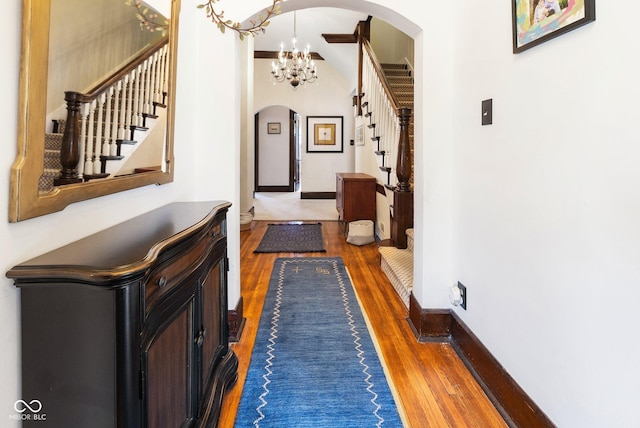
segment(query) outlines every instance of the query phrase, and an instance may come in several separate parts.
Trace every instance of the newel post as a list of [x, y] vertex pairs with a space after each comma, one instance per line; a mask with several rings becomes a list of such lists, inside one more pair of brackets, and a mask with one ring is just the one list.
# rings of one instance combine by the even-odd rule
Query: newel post
[[63, 134], [60, 158], [62, 167], [60, 177], [54, 180], [54, 186], [56, 186], [82, 182], [82, 179], [78, 177], [78, 171], [77, 167], [79, 160], [80, 132], [80, 124], [81, 116], [80, 111], [82, 103], [81, 99], [82, 95], [76, 92], [67, 91], [65, 94], [65, 100], [67, 104], [67, 117], [65, 129]]
[[397, 186], [397, 191], [402, 192], [410, 192], [410, 181], [412, 169], [412, 159], [409, 136], [409, 128], [411, 116], [411, 109], [405, 107], [400, 109], [399, 117], [400, 121], [400, 131], [396, 169], [396, 173], [398, 181]]

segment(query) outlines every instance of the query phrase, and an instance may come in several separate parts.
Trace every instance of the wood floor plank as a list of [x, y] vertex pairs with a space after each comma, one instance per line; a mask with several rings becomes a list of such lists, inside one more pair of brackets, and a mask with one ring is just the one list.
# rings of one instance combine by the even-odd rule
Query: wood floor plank
[[506, 427], [504, 421], [450, 345], [439, 343], [418, 343], [407, 321], [408, 311], [380, 268], [380, 258], [376, 243], [358, 247], [347, 244], [338, 222], [322, 221], [326, 253], [253, 253], [265, 232], [269, 221], [254, 221], [251, 230], [241, 232], [241, 291], [244, 303], [245, 326], [240, 341], [232, 346], [240, 361], [237, 384], [228, 391], [224, 401], [219, 427], [229, 428], [233, 426], [247, 371], [272, 268], [277, 257], [341, 256], [344, 260], [360, 302], [377, 339], [377, 345], [396, 392], [396, 397], [407, 426], [419, 428], [430, 427]]

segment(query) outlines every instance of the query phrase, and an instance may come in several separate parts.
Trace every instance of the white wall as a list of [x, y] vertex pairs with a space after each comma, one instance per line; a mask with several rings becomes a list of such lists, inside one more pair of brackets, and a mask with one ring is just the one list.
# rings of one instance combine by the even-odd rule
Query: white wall
[[241, 111], [241, 158], [239, 167], [241, 172], [240, 177], [240, 212], [245, 214], [249, 212], [253, 206], [254, 176], [254, 161], [255, 157], [254, 142], [254, 130], [255, 126], [253, 104], [254, 106], [253, 96], [254, 92], [253, 79], [253, 67], [254, 63], [253, 54], [253, 38], [248, 38], [240, 45], [241, 63], [242, 88], [240, 97], [242, 102]]
[[[269, 106], [278, 105], [287, 107], [299, 114], [301, 119], [301, 192], [335, 192], [335, 172], [350, 172], [354, 170], [354, 148], [349, 142], [354, 136], [354, 123], [351, 90], [348, 83], [340, 73], [324, 61], [316, 61], [319, 79], [311, 85], [305, 84], [294, 91], [288, 83], [274, 85], [271, 79], [271, 60], [257, 58], [254, 63], [254, 110], [258, 112]], [[307, 153], [307, 131], [306, 126], [307, 116], [343, 116], [344, 149], [342, 153]]]
[[[596, 2], [597, 21], [521, 54], [511, 54], [511, 10], [506, 4], [466, 3], [456, 8], [454, 100], [453, 104], [454, 278], [466, 284], [469, 296], [468, 311], [458, 313], [559, 427], [639, 427], [640, 379], [640, 347], [635, 329], [640, 325], [640, 313], [633, 302], [640, 282], [640, 215], [638, 120], [640, 112], [636, 37], [628, 18], [640, 14], [638, 1]], [[493, 126], [480, 126], [480, 101], [493, 97]]]

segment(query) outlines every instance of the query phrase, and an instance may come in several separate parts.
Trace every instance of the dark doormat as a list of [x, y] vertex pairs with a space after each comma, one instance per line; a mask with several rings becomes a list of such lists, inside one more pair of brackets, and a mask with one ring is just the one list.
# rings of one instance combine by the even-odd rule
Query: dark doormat
[[315, 223], [313, 224], [269, 224], [264, 236], [254, 253], [260, 253], [291, 252], [295, 253], [308, 252], [325, 252], [321, 223]]

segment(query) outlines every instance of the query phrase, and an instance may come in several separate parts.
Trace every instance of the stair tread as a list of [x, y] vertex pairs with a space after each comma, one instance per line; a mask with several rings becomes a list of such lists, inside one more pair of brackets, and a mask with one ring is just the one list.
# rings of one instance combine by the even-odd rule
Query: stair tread
[[393, 247], [379, 247], [379, 251], [381, 255], [382, 260], [387, 263], [391, 270], [406, 288], [411, 288], [413, 285], [413, 274], [414, 260], [413, 251], [410, 249], [400, 249]]
[[383, 69], [388, 68], [392, 68], [396, 69], [399, 68], [403, 69], [407, 69], [408, 67], [406, 64], [402, 63], [381, 63], [381, 66]]

